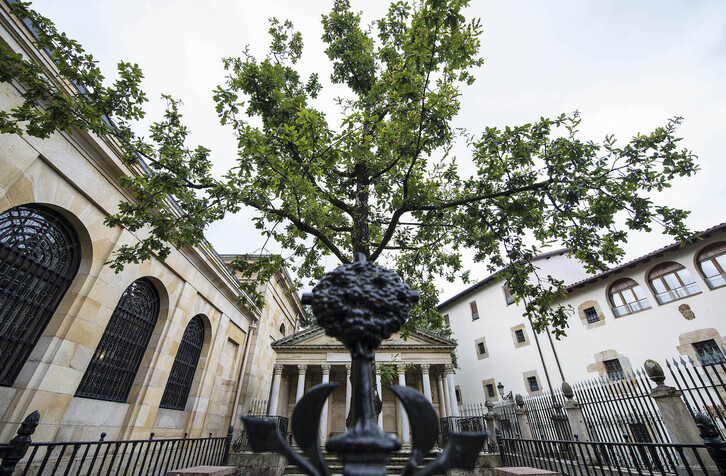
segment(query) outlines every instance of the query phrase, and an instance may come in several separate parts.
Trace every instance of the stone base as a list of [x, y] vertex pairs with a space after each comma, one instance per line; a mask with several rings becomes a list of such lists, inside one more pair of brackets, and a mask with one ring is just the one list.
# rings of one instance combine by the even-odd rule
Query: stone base
[[235, 467], [231, 466], [197, 466], [188, 468], [168, 471], [165, 476], [227, 476], [235, 473]]
[[562, 473], [528, 467], [509, 467], [507, 468], [496, 468], [493, 472], [494, 476], [513, 476], [517, 475], [536, 476], [552, 476], [559, 475]]

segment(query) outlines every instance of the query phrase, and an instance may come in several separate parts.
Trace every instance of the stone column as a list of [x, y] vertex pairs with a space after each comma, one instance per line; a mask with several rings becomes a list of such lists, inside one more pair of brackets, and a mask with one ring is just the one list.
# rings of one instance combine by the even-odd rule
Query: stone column
[[351, 402], [352, 397], [351, 374], [351, 364], [346, 364], [345, 369], [346, 367], [346, 406], [345, 414], [346, 420], [350, 412]]
[[574, 398], [574, 393], [568, 382], [563, 382], [562, 387], [562, 393], [567, 399], [564, 405], [565, 412], [573, 435], [573, 438], [576, 434], [579, 441], [590, 441], [587, 427], [581, 407], [578, 402]]
[[432, 402], [431, 386], [430, 381], [429, 373], [430, 365], [428, 364], [421, 364], [422, 380], [423, 392], [427, 399]]
[[444, 390], [443, 377], [441, 373], [439, 372], [436, 378], [439, 402], [439, 417], [444, 418], [448, 416], [447, 412], [446, 403], [446, 396]]
[[[401, 440], [404, 445], [410, 445], [410, 437], [409, 422], [408, 417], [403, 406], [399, 400], [398, 407], [401, 424]], [[398, 378], [398, 382], [400, 386], [406, 386], [406, 380], [405, 376], [406, 364], [397, 364]]]
[[274, 367], [273, 377], [272, 388], [269, 399], [268, 414], [271, 415], [277, 415], [277, 409], [279, 401], [280, 383], [283, 366], [275, 364]]
[[446, 365], [446, 379], [448, 386], [449, 398], [451, 410], [451, 416], [455, 417], [459, 416], [458, 405], [456, 397], [454, 380], [453, 375], [454, 373], [452, 365]]
[[517, 405], [516, 414], [518, 424], [520, 431], [520, 438], [529, 440], [533, 439], [531, 430], [529, 422], [528, 413], [524, 406], [523, 398], [518, 393], [515, 397], [515, 401]]
[[305, 364], [300, 364], [296, 367], [298, 367], [298, 377], [296, 397], [296, 404], [301, 399], [305, 391], [305, 381], [307, 365]]
[[[644, 365], [647, 375], [656, 385], [649, 396], [654, 399], [661, 414], [662, 420], [672, 443], [689, 444], [702, 444], [703, 440], [700, 435], [699, 430], [692, 415], [681, 398], [681, 392], [673, 387], [664, 385], [665, 375], [659, 364], [652, 360], [647, 360]], [[691, 450], [684, 450], [685, 461], [692, 469], [693, 473], [697, 475], [702, 474], [696, 455]], [[698, 450], [699, 456], [707, 467], [714, 470], [707, 474], [718, 474], [716, 467], [706, 450]], [[687, 474], [686, 469], [680, 465], [677, 469], [679, 474]]]
[[[325, 444], [327, 437], [327, 428], [328, 416], [329, 398], [324, 405], [321, 417], [320, 431], [321, 437], [321, 443]], [[322, 364], [322, 384], [329, 383], [329, 378], [331, 366], [328, 364]]]
[[[376, 386], [378, 394], [383, 402], [382, 386], [381, 381], [381, 370], [379, 365], [376, 365], [375, 368], [376, 382]], [[378, 425], [383, 429], [383, 405], [381, 411], [378, 416]]]
[[442, 376], [443, 385], [444, 389], [444, 397], [445, 403], [446, 417], [453, 416], [451, 408], [450, 395], [448, 379], [444, 376]]

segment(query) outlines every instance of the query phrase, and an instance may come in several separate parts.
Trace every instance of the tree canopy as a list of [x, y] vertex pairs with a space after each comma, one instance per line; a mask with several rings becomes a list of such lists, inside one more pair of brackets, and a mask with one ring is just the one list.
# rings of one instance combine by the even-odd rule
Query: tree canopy
[[[410, 323], [434, 330], [441, 325], [434, 277], [469, 279], [462, 252], [467, 249], [505, 280], [516, 299], [524, 303], [536, 330], [551, 324], [556, 334], [564, 332], [568, 311], [555, 303], [565, 292], [565, 283], [550, 276], [540, 276], [530, 260], [548, 246], [562, 244], [592, 272], [602, 269], [621, 258], [628, 230], [647, 230], [657, 223], [676, 239], [687, 239], [686, 212], [653, 203], [652, 193], [666, 189], [674, 178], [693, 174], [697, 169], [695, 154], [679, 147], [676, 129], [682, 118], [673, 118], [649, 134], [637, 135], [621, 146], [609, 135], [600, 143], [578, 137], [579, 113], [499, 129], [483, 125], [475, 132], [454, 129], [451, 122], [460, 110], [462, 85], [471, 85], [483, 60], [479, 57], [481, 22], [464, 18], [465, 0], [432, 0], [392, 3], [386, 15], [368, 28], [346, 0], [335, 0], [330, 12], [322, 16], [322, 36], [332, 70], [330, 81], [347, 87], [347, 95], [333, 99], [344, 117], [335, 125], [314, 104], [326, 97], [317, 73], [303, 78], [296, 67], [303, 54], [303, 39], [290, 22], [271, 19], [269, 54], [260, 60], [246, 50], [241, 57], [223, 59], [228, 79], [213, 92], [220, 123], [233, 129], [238, 145], [237, 163], [222, 177], [213, 177], [208, 148], [188, 146], [178, 101], [170, 97], [164, 118], [152, 126], [148, 140], [134, 135], [130, 125], [144, 115], [141, 71], [135, 64], [119, 63], [119, 79], [109, 86], [91, 55], [25, 4], [10, 5], [15, 15], [33, 22], [40, 48], [48, 50], [57, 67], [58, 77], [48, 77], [42, 67], [0, 45], [0, 80], [22, 84], [24, 105], [0, 114], [0, 132], [47, 137], [55, 131], [87, 130], [119, 141], [125, 162], [138, 172], [121, 180], [134, 196], [106, 221], [111, 225], [144, 232], [138, 242], [120, 247], [111, 264], [115, 269], [156, 256], [163, 258], [175, 247], [199, 244], [207, 225], [247, 206], [256, 209], [255, 227], [291, 252], [290, 260], [274, 255], [235, 261], [236, 269], [251, 280], [242, 284], [248, 293], [255, 294], [255, 280], [266, 279], [283, 264], [293, 267], [299, 277], [317, 279], [323, 275], [322, 257], [330, 255], [347, 264], [356, 252], [394, 269], [423, 296]], [[451, 151], [457, 140], [467, 142], [469, 156], [456, 159]]]

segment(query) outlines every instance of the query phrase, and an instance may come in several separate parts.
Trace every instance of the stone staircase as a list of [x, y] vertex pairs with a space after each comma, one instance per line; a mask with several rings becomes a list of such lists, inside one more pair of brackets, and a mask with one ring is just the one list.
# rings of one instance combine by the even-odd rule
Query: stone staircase
[[[387, 467], [387, 475], [399, 475], [403, 470], [410, 457], [410, 451], [403, 450], [392, 454]], [[330, 469], [332, 476], [341, 476], [343, 473], [343, 466], [334, 454], [331, 454], [324, 451], [323, 454], [326, 463]], [[304, 476], [304, 473], [297, 467], [293, 465], [287, 465], [283, 474], [289, 476]], [[422, 466], [426, 465], [438, 457], [439, 452], [433, 452], [423, 460]]]

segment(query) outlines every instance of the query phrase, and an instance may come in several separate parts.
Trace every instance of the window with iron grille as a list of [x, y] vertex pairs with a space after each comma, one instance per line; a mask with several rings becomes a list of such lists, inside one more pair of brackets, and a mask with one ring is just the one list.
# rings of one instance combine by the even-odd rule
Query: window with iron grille
[[478, 342], [477, 345], [479, 354], [484, 354], [486, 353], [486, 349], [484, 343], [482, 342]]
[[618, 359], [612, 359], [603, 361], [608, 377], [612, 380], [619, 380], [625, 378], [624, 372]]
[[487, 397], [492, 398], [493, 398], [496, 396], [493, 384], [486, 384]]
[[123, 293], [113, 313], [89, 365], [76, 392], [76, 396], [121, 402], [125, 402], [127, 398], [157, 321], [160, 307], [158, 292], [149, 280], [142, 278], [133, 282]]
[[201, 316], [195, 316], [188, 324], [184, 333], [161, 400], [160, 407], [184, 411], [204, 342], [204, 328]]
[[472, 320], [476, 320], [479, 319], [479, 315], [476, 301], [472, 301], [469, 305], [470, 305]]
[[588, 323], [594, 323], [599, 321], [600, 319], [596, 310], [594, 307], [590, 307], [583, 310], [586, 317]]
[[700, 362], [704, 364], [725, 362], [726, 360], [720, 348], [713, 338], [707, 340], [693, 343], [692, 345], [698, 356]]
[[527, 377], [528, 384], [530, 389], [530, 391], [535, 392], [540, 390], [537, 380], [538, 379], [534, 376], [530, 376], [532, 377]]
[[526, 340], [523, 329], [519, 329], [515, 330], [515, 338], [516, 336], [517, 343], [524, 343]]
[[0, 214], [0, 330], [0, 386], [11, 386], [16, 378], [68, 289], [78, 270], [81, 257], [81, 248], [77, 233], [66, 219], [52, 209], [37, 205], [26, 205], [12, 208]]

